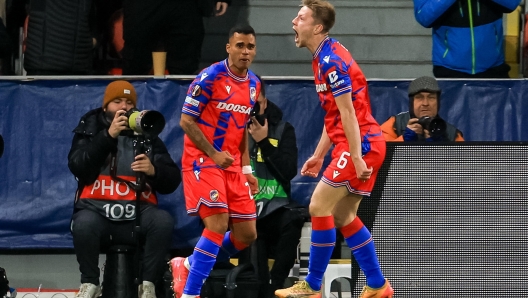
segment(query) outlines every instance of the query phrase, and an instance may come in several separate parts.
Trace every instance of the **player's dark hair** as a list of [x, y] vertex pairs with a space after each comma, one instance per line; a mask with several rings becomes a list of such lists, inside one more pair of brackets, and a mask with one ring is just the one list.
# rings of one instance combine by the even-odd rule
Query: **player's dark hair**
[[261, 83], [260, 94], [262, 94], [265, 99], [266, 97], [265, 82], [263, 80], [260, 76], [261, 75], [256, 75], [258, 79], [259, 79]]
[[312, 10], [313, 14], [312, 14], [315, 21], [323, 25], [323, 33], [328, 33], [335, 23], [335, 15], [336, 15], [334, 6], [330, 3], [324, 0], [302, 0], [301, 6], [305, 6]]
[[234, 37], [232, 36], [236, 33], [247, 35], [252, 35], [256, 37], [256, 34], [254, 30], [250, 25], [246, 24], [238, 24], [236, 25], [230, 29], [229, 34], [229, 38]]

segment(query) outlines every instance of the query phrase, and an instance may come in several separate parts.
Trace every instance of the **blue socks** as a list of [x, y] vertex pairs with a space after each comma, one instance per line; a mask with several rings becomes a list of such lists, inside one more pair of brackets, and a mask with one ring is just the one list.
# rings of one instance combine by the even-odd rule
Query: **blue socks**
[[347, 244], [350, 248], [355, 258], [363, 272], [365, 274], [367, 285], [372, 288], [381, 288], [385, 283], [385, 279], [383, 275], [379, 264], [371, 234], [358, 217], [356, 217], [351, 223], [345, 226], [340, 229], [344, 237]]
[[219, 251], [224, 235], [219, 234], [206, 229], [204, 229], [201, 237], [194, 249], [194, 251], [191, 257], [189, 257], [189, 262], [191, 266], [188, 278], [183, 292], [185, 294], [198, 296], [199, 295], [204, 282], [209, 275], [216, 261], [216, 257]]
[[309, 265], [309, 273], [305, 280], [306, 280], [312, 289], [317, 291], [321, 289], [322, 280], [334, 248], [336, 239], [336, 234], [333, 216], [326, 216], [322, 217], [312, 217], [312, 228], [311, 241]]

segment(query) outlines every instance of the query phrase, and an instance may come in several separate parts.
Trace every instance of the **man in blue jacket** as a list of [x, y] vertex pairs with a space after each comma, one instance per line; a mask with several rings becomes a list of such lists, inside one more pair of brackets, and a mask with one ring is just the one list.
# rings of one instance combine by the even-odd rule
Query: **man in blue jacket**
[[433, 40], [432, 60], [433, 64], [433, 72], [436, 77], [459, 78], [508, 78], [509, 65], [505, 64], [503, 42], [504, 43], [502, 14], [512, 12], [520, 4], [521, 0], [414, 0], [415, 19], [425, 28], [432, 28]]

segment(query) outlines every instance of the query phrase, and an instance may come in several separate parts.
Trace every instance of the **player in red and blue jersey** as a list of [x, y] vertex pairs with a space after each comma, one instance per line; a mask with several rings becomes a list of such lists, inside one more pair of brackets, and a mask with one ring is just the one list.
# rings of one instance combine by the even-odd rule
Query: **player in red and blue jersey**
[[386, 150], [385, 143], [380, 126], [372, 116], [366, 80], [361, 70], [346, 48], [336, 40], [327, 36], [335, 21], [335, 10], [331, 4], [323, 0], [303, 0], [303, 6], [293, 20], [293, 28], [296, 34], [295, 41], [297, 47], [307, 47], [313, 56], [313, 68], [316, 88], [322, 107], [326, 112], [323, 133], [313, 155], [306, 161], [301, 170], [302, 175], [316, 178], [321, 169], [324, 157], [333, 143], [332, 160], [326, 169], [311, 198], [310, 210], [312, 225], [309, 272], [305, 280], [289, 288], [275, 291], [275, 295], [282, 298], [320, 297], [322, 281], [336, 241], [336, 227], [341, 231], [356, 260], [366, 276], [367, 283], [359, 298], [386, 298], [393, 297], [394, 291], [382, 274], [370, 232], [356, 215], [359, 204], [362, 198], [370, 195], [379, 169], [383, 162]]
[[[256, 39], [254, 30], [249, 25], [232, 27], [226, 47], [228, 58], [203, 70], [190, 85], [182, 110], [180, 125], [185, 132], [182, 162], [183, 183], [187, 212], [191, 215], [199, 215], [206, 226], [195, 248], [193, 254], [187, 258], [174, 258], [171, 263], [176, 298], [194, 298], [199, 296], [203, 283], [208, 276], [216, 260], [225, 259], [250, 245], [256, 237], [256, 208], [252, 197], [258, 190], [257, 180], [252, 174], [247, 146], [247, 125], [251, 112], [260, 92], [260, 79], [248, 69], [256, 53]], [[230, 231], [226, 233], [229, 226]]]

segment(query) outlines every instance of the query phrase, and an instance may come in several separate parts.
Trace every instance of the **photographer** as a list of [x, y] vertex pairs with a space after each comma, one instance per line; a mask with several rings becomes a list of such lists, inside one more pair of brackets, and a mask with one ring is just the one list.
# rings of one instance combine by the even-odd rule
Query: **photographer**
[[169, 251], [174, 221], [170, 214], [157, 208], [157, 193], [166, 194], [174, 192], [181, 181], [180, 170], [171, 158], [163, 142], [157, 136], [146, 138], [145, 143], [145, 150], [141, 152], [134, 152], [134, 142], [138, 140], [128, 125], [128, 119], [125, 113], [135, 107], [137, 99], [134, 87], [127, 81], [115, 81], [108, 85], [104, 95], [102, 108], [91, 110], [83, 116], [74, 131], [72, 146], [68, 156], [68, 165], [78, 182], [74, 211], [71, 227], [75, 251], [81, 273], [81, 284], [80, 291], [75, 297], [96, 297], [100, 295], [98, 258], [101, 250], [115, 244], [136, 245], [133, 235], [136, 213], [136, 191], [129, 181], [134, 181], [144, 173], [145, 186], [141, 194], [141, 208], [139, 239], [142, 246], [142, 277], [143, 283], [139, 286], [140, 298], [156, 298], [154, 284], [161, 279], [165, 268], [165, 259]]
[[411, 81], [408, 89], [409, 103], [409, 111], [390, 117], [381, 127], [386, 141], [403, 141], [407, 142], [418, 141], [464, 141], [462, 132], [452, 125], [443, 120], [438, 113], [440, 106], [440, 99], [441, 91], [435, 78], [424, 76]]
[[[282, 119], [283, 113], [279, 107], [267, 99], [264, 84], [261, 79], [261, 91], [254, 109], [248, 131], [250, 135], [248, 141], [251, 163], [259, 183], [259, 193], [254, 196], [257, 206], [257, 253], [259, 278], [263, 283], [258, 298], [275, 298], [274, 291], [283, 287], [297, 256], [297, 248], [305, 220], [309, 218], [307, 209], [297, 204], [291, 200], [291, 188], [290, 183], [297, 173], [297, 159], [298, 151], [294, 126]], [[270, 271], [268, 267], [268, 258], [276, 259]]]

